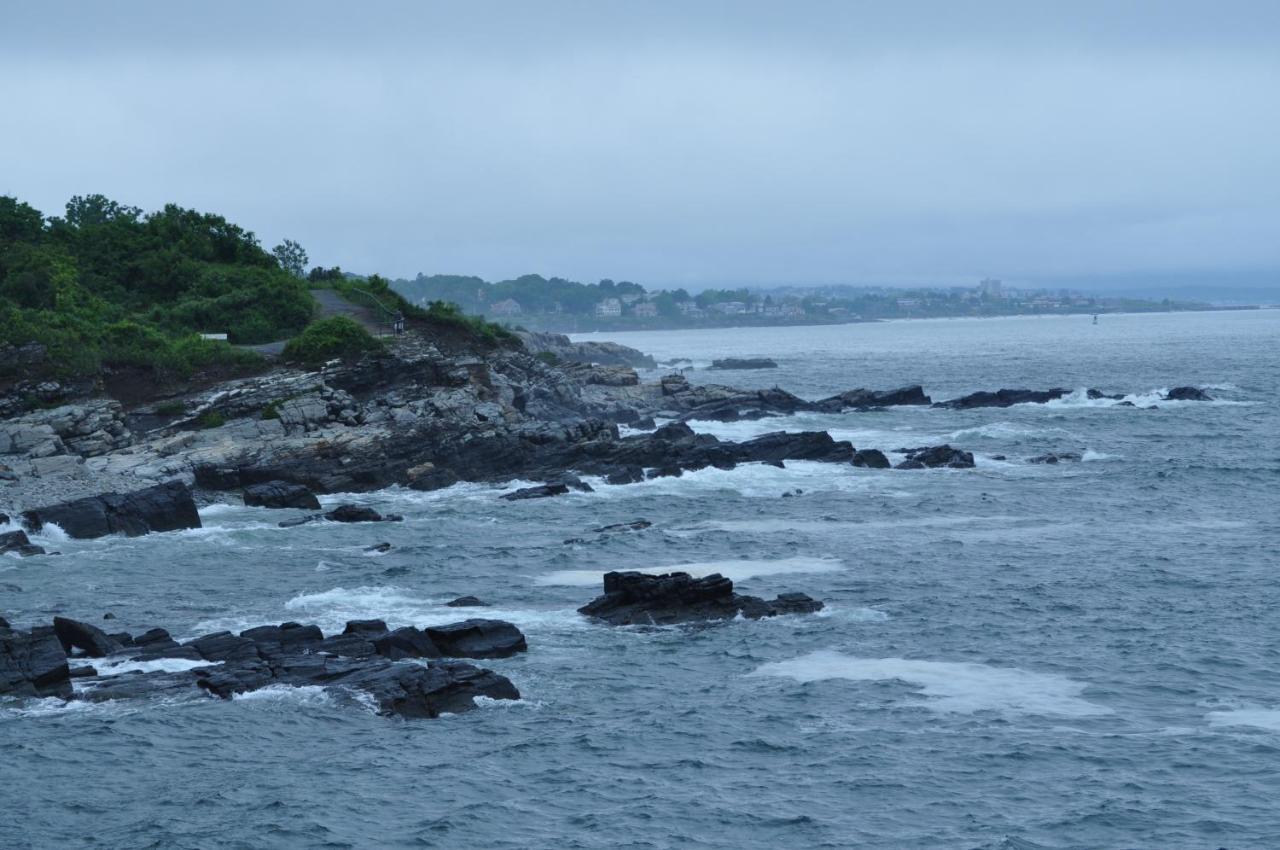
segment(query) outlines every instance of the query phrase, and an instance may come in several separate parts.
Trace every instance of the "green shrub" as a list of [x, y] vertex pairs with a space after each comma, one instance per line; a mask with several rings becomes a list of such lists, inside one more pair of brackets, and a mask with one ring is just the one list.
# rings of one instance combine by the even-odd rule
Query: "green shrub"
[[260, 420], [276, 420], [280, 419], [280, 415], [278, 402], [273, 400], [266, 405], [263, 409], [260, 416]]
[[382, 350], [382, 344], [356, 322], [346, 316], [334, 316], [311, 323], [300, 335], [289, 341], [284, 350], [286, 359], [316, 365], [331, 359], [356, 357], [364, 353]]
[[466, 315], [455, 303], [440, 301], [431, 301], [425, 310], [417, 308], [428, 321], [449, 325], [467, 330], [492, 344], [516, 339], [515, 335], [509, 330], [501, 325], [486, 321], [482, 317]]
[[179, 401], [167, 401], [155, 406], [155, 414], [163, 416], [179, 416], [185, 413], [186, 408], [184, 403]]
[[199, 426], [206, 429], [219, 427], [225, 424], [225, 417], [217, 411], [208, 411], [200, 416], [197, 421]]
[[537, 359], [548, 365], [553, 366], [558, 365], [560, 361], [559, 357], [551, 351], [543, 351], [536, 355]]

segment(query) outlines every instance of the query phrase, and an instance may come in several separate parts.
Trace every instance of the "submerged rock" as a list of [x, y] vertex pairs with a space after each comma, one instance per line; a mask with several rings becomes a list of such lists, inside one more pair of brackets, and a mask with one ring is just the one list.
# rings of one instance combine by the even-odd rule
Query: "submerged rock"
[[940, 446], [899, 449], [899, 453], [905, 453], [908, 458], [894, 467], [901, 470], [935, 468], [973, 468], [975, 464], [972, 453], [954, 448], [945, 444]]
[[1028, 462], [1034, 464], [1046, 464], [1053, 465], [1062, 462], [1077, 462], [1082, 460], [1082, 455], [1070, 452], [1061, 452], [1055, 453], [1051, 452], [1045, 454], [1029, 458]]
[[128, 536], [138, 536], [153, 532], [202, 527], [190, 489], [180, 481], [171, 481], [129, 493], [106, 493], [23, 512], [23, 521], [30, 530], [39, 531], [48, 523], [56, 524], [72, 538], [92, 538], [118, 533]]
[[342, 504], [332, 510], [322, 514], [313, 514], [277, 523], [279, 527], [292, 527], [322, 520], [347, 523], [370, 522], [394, 522], [403, 521], [403, 516], [396, 514], [383, 515], [371, 508], [349, 504]]
[[568, 494], [569, 490], [568, 484], [560, 483], [555, 483], [524, 488], [499, 496], [503, 500], [512, 501], [551, 497]]
[[771, 601], [735, 593], [732, 580], [717, 574], [696, 578], [682, 572], [654, 575], [630, 571], [606, 573], [603, 579], [604, 594], [579, 609], [579, 613], [616, 625], [660, 625], [730, 619], [740, 615], [753, 619], [784, 614], [815, 612], [823, 608], [823, 603], [801, 593], [783, 594]]
[[13, 552], [23, 556], [28, 556], [46, 554], [46, 550], [42, 547], [31, 543], [26, 533], [20, 529], [0, 534], [0, 554]]
[[474, 596], [468, 595], [456, 598], [446, 603], [446, 607], [488, 607], [488, 603], [484, 602]]

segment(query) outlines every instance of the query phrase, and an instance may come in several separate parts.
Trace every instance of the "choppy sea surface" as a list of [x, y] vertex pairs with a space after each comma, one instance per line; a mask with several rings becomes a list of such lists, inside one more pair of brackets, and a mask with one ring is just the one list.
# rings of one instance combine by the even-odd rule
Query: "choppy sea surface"
[[[1119, 316], [917, 321], [868, 325], [617, 334], [610, 338], [699, 367], [720, 356], [773, 356], [781, 368], [765, 372], [690, 371], [693, 380], [784, 387], [807, 397], [920, 382], [937, 400], [980, 389], [1071, 387], [1129, 393], [1136, 408], [1074, 395], [1052, 404], [966, 411], [909, 408], [701, 426], [733, 439], [773, 430], [826, 429], [864, 449], [948, 443], [976, 453], [977, 470], [878, 471], [808, 463], [715, 470], [543, 501], [501, 502], [504, 488], [467, 484], [428, 494], [394, 490], [321, 501], [356, 501], [406, 515], [403, 524], [275, 526], [293, 513], [217, 505], [201, 511], [204, 529], [132, 539], [39, 540], [64, 552], [59, 558], [0, 559], [0, 612], [17, 625], [114, 613], [113, 629], [169, 628], [178, 637], [294, 619], [338, 631], [349, 618], [382, 617], [395, 625], [445, 623], [472, 612], [442, 607], [454, 595], [477, 594], [528, 634], [527, 655], [485, 663], [513, 679], [526, 699], [428, 722], [378, 718], [358, 699], [311, 689], [271, 689], [226, 703], [200, 698], [93, 705], [0, 703], [0, 847], [308, 848], [313, 847], [654, 848], [830, 847], [1268, 848], [1280, 843], [1280, 311]], [[822, 614], [699, 628], [621, 629], [595, 625], [576, 615], [607, 569], [677, 569], [728, 574], [747, 593], [801, 590], [828, 602]], [[1159, 402], [1159, 389], [1185, 384], [1205, 386], [1215, 402]], [[598, 536], [589, 528], [643, 518], [654, 524], [643, 532]], [[1081, 453], [1081, 462], [1031, 466], [1024, 459], [1050, 450]], [[362, 551], [381, 540], [395, 547], [384, 555]]]

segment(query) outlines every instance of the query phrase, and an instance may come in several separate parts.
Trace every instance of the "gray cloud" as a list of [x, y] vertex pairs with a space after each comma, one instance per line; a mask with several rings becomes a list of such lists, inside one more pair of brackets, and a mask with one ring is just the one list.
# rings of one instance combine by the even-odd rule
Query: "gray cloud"
[[958, 281], [985, 274], [1029, 278], [1143, 271], [1280, 268], [1280, 50], [1280, 3], [1150, 4], [917, 3], [705, 4], [386, 4], [358, 10], [352, 4], [236, 5], [197, 10], [171, 4], [43, 5], [8, 11], [0, 36], [0, 87], [6, 126], [0, 137], [0, 188], [54, 213], [71, 194], [96, 191], [148, 208], [170, 201], [225, 213], [272, 242], [287, 236], [303, 241], [317, 262], [393, 274], [464, 272], [499, 278], [533, 270], [592, 280], [606, 275], [649, 283]]

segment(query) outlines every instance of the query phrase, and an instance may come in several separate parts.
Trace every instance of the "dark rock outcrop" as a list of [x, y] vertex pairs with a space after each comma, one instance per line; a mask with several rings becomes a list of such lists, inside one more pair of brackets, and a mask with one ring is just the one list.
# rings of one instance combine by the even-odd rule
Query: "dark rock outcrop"
[[54, 631], [64, 650], [68, 655], [76, 648], [89, 657], [103, 657], [123, 648], [122, 644], [113, 639], [100, 629], [92, 625], [67, 618], [55, 617], [53, 623]]
[[[382, 620], [352, 621], [343, 634], [326, 638], [316, 626], [291, 622], [248, 629], [235, 636], [229, 632], [212, 633], [178, 646], [164, 629], [152, 629], [126, 646], [87, 624], [58, 617], [54, 626], [23, 632], [0, 630], [0, 694], [22, 697], [53, 696], [94, 701], [187, 693], [198, 689], [223, 698], [275, 684], [295, 686], [313, 685], [361, 692], [371, 697], [381, 713], [415, 717], [432, 717], [473, 707], [475, 698], [520, 699], [518, 691], [504, 676], [444, 657], [504, 657], [527, 648], [523, 635], [512, 624], [490, 620], [473, 620], [425, 630], [408, 626], [390, 631]], [[84, 691], [72, 693], [66, 648], [84, 649], [87, 654], [125, 659], [183, 658], [211, 664], [179, 672], [129, 672], [101, 675], [91, 667], [77, 667], [73, 675], [84, 680]], [[407, 662], [403, 659], [429, 659], [426, 664]]]
[[890, 469], [891, 463], [881, 450], [873, 449], [864, 449], [855, 452], [852, 459], [852, 465], [856, 467], [879, 469]]
[[1001, 389], [994, 392], [982, 391], [958, 398], [937, 403], [933, 406], [954, 409], [967, 409], [985, 407], [1008, 407], [1016, 404], [1031, 403], [1041, 404], [1064, 397], [1073, 391], [1069, 389], [1057, 388], [1043, 391], [1020, 389]]
[[1053, 465], [1063, 462], [1073, 461], [1077, 462], [1082, 460], [1082, 456], [1078, 453], [1066, 452], [1051, 452], [1045, 454], [1029, 458], [1028, 462], [1034, 464], [1046, 464]]
[[551, 497], [568, 494], [569, 490], [568, 485], [561, 483], [547, 484], [524, 488], [499, 496], [502, 500], [513, 501]]
[[774, 360], [767, 358], [725, 358], [713, 360], [710, 368], [721, 370], [753, 370], [777, 368], [778, 364]]
[[13, 552], [23, 556], [46, 554], [45, 548], [31, 543], [26, 533], [20, 529], [10, 532], [0, 533], [0, 554]]
[[46, 626], [24, 631], [0, 628], [0, 695], [18, 697], [70, 697], [71, 689], [66, 652], [54, 629]]
[[526, 640], [522, 633], [513, 625], [504, 621], [481, 619], [471, 619], [459, 623], [427, 628], [425, 632], [445, 656], [483, 659], [508, 657], [527, 650]]
[[906, 406], [929, 405], [932, 399], [924, 393], [921, 385], [912, 385], [892, 390], [882, 391], [863, 389], [854, 389], [815, 403], [819, 408], [836, 412], [847, 409], [864, 410], [892, 406]]
[[316, 495], [303, 485], [284, 481], [273, 481], [246, 486], [243, 491], [244, 505], [272, 508], [296, 508], [318, 510], [322, 507]]
[[47, 523], [55, 523], [72, 538], [93, 538], [116, 533], [137, 537], [146, 533], [202, 527], [190, 489], [181, 481], [171, 481], [129, 493], [108, 493], [26, 511], [22, 515], [25, 526], [37, 532]]
[[456, 598], [446, 603], [446, 607], [488, 607], [488, 603], [484, 602], [474, 596], [468, 595]]
[[350, 504], [342, 504], [332, 510], [322, 514], [313, 514], [277, 523], [279, 527], [292, 527], [323, 520], [346, 523], [375, 522], [394, 522], [403, 521], [403, 516], [395, 514], [382, 515], [372, 508]]
[[783, 594], [771, 601], [735, 593], [732, 581], [718, 574], [695, 578], [684, 572], [656, 575], [630, 572], [608, 572], [604, 577], [604, 594], [578, 609], [580, 613], [616, 625], [659, 625], [731, 619], [739, 615], [753, 619], [782, 614], [815, 612], [824, 607], [821, 602], [799, 593]]
[[1195, 386], [1181, 386], [1169, 390], [1163, 397], [1165, 401], [1211, 401], [1214, 399], [1204, 391]]
[[69, 696], [72, 691], [67, 663], [67, 653], [51, 626], [40, 626], [28, 631], [0, 629], [0, 696]]
[[325, 519], [335, 522], [351, 523], [362, 522], [403, 521], [403, 516], [393, 514], [383, 515], [371, 508], [349, 504], [342, 504], [323, 515]]
[[973, 454], [944, 444], [940, 446], [899, 449], [899, 453], [905, 454], [907, 459], [897, 465], [895, 469], [957, 468], [973, 468], [975, 464]]

